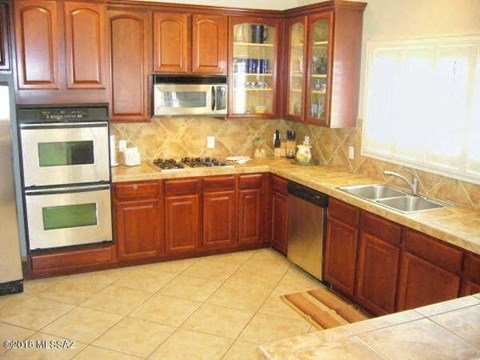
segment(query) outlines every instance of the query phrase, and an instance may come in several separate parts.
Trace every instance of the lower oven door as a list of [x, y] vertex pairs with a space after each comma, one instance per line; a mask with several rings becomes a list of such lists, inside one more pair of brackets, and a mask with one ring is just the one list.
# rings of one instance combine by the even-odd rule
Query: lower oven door
[[30, 251], [74, 246], [95, 243], [112, 242], [111, 196], [110, 185], [100, 185], [96, 186], [81, 186], [69, 188], [60, 188], [44, 190], [36, 190], [26, 191], [25, 195], [28, 230], [29, 246]]
[[26, 188], [38, 186], [58, 186], [69, 184], [104, 182], [110, 182], [110, 176], [108, 134], [108, 123], [104, 122], [66, 124], [21, 124], [20, 129], [24, 182]]

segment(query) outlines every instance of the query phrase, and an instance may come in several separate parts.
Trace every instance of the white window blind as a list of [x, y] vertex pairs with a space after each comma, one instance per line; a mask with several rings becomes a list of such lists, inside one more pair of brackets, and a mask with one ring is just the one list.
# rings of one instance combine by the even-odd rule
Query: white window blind
[[367, 44], [367, 61], [362, 154], [441, 174], [480, 184], [480, 35], [467, 37], [448, 37], [407, 41], [391, 41], [371, 42]]

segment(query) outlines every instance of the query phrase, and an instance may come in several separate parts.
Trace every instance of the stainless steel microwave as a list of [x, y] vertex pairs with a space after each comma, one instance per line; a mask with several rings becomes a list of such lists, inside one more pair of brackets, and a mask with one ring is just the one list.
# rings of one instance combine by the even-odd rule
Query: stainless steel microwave
[[227, 114], [227, 78], [223, 76], [166, 76], [154, 75], [153, 79], [154, 91], [153, 108], [154, 116], [171, 115], [205, 115], [222, 116]]

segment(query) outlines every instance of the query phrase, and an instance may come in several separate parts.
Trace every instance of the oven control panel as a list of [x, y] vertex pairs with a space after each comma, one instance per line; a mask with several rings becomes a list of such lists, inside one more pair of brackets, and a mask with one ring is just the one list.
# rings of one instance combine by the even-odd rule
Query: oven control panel
[[108, 104], [79, 104], [77, 105], [66, 106], [50, 105], [22, 105], [17, 108], [17, 116], [19, 123], [62, 123], [81, 122], [104, 121], [108, 121]]

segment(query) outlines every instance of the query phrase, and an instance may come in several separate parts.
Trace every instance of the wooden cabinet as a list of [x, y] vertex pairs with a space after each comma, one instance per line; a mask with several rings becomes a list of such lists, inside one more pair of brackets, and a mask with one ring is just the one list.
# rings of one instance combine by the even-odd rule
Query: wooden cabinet
[[111, 80], [110, 109], [111, 120], [125, 122], [141, 122], [150, 120], [150, 93], [148, 77], [151, 71], [150, 52], [151, 41], [150, 30], [151, 22], [150, 18], [151, 14], [147, 11], [109, 11], [108, 15], [110, 44]]
[[277, 77], [277, 65], [279, 61], [280, 37], [280, 20], [274, 19], [247, 17], [230, 17], [230, 30], [229, 53], [230, 62], [229, 75], [229, 117], [256, 117], [271, 118], [279, 114], [278, 88], [279, 84]]
[[400, 257], [401, 226], [382, 218], [367, 212], [362, 212], [361, 216], [359, 245], [355, 293], [355, 299], [373, 313], [379, 315], [391, 313], [395, 311], [396, 292]]
[[265, 214], [266, 200], [266, 176], [262, 174], [239, 175], [238, 186], [238, 222], [237, 226], [238, 230], [238, 240], [239, 244], [259, 244], [264, 242], [263, 231], [263, 226]]
[[461, 296], [472, 295], [480, 292], [480, 256], [466, 251], [464, 258], [464, 267], [463, 265], [464, 273], [464, 279], [463, 277]]
[[[18, 89], [17, 101], [21, 103], [37, 102], [39, 98], [49, 97], [48, 103], [63, 102], [107, 102], [107, 52], [105, 34], [105, 5], [88, 2], [23, 0], [14, 1], [15, 22], [17, 57], [17, 85]], [[25, 90], [38, 90], [38, 92], [24, 91]]]
[[236, 221], [237, 217], [236, 204], [236, 194], [235, 190], [236, 184], [235, 176], [225, 176], [223, 177], [209, 177], [204, 179], [203, 204], [203, 237], [202, 245], [206, 248], [221, 248], [232, 247], [236, 245]]
[[459, 249], [440, 242], [428, 236], [409, 229], [406, 229], [404, 237], [404, 251], [401, 259], [398, 291], [397, 298], [397, 311], [400, 311], [451, 299], [458, 297], [460, 288], [460, 279], [463, 252]]
[[356, 266], [358, 242], [358, 227], [360, 214], [359, 209], [331, 197], [329, 202], [327, 222], [326, 240], [324, 254], [324, 280], [332, 285], [346, 295], [353, 297], [355, 286]]
[[6, 4], [0, 2], [0, 71], [10, 71], [10, 53], [8, 25], [8, 8]]
[[208, 15], [161, 12], [155, 12], [153, 29], [154, 55], [154, 71], [164, 73], [226, 74], [227, 68], [227, 17], [220, 15]]
[[193, 179], [187, 179], [169, 180], [165, 181], [165, 197], [164, 201], [165, 217], [165, 249], [167, 254], [174, 254], [192, 252], [196, 251], [200, 245], [200, 221], [201, 179], [195, 178]]
[[353, 2], [345, 3], [324, 2], [324, 4], [308, 7], [303, 7], [290, 11], [287, 20], [287, 44], [286, 99], [285, 118], [310, 123], [334, 128], [355, 126], [357, 118], [361, 47], [362, 22], [363, 14], [366, 4]]
[[287, 254], [288, 237], [288, 196], [287, 187], [288, 181], [275, 175], [272, 175], [272, 182], [271, 186], [272, 190], [272, 211], [271, 238], [272, 247], [281, 253], [285, 255]]
[[156, 181], [152, 182], [134, 182], [114, 184], [113, 190], [114, 196], [115, 236], [117, 247], [118, 260], [127, 260], [161, 256], [162, 250], [162, 243], [161, 239], [163, 224], [160, 196], [161, 192], [161, 187], [159, 182]]

